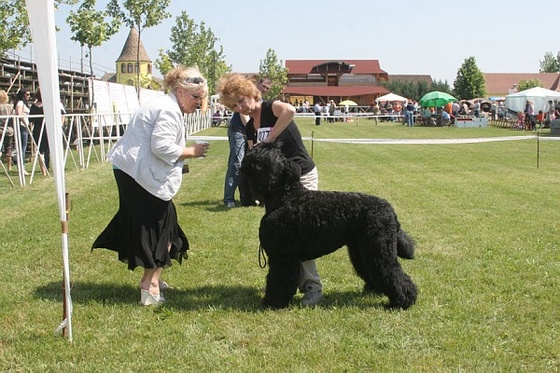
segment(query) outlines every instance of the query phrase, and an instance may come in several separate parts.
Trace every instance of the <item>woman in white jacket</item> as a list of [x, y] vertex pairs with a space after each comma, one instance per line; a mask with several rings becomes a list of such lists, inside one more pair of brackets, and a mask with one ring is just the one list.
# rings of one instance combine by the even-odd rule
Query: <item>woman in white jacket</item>
[[168, 72], [163, 81], [170, 93], [141, 106], [133, 116], [124, 134], [109, 152], [108, 157], [112, 162], [119, 193], [119, 210], [109, 224], [92, 245], [92, 248], [106, 248], [118, 252], [118, 259], [128, 263], [128, 269], [133, 270], [137, 267], [143, 267], [144, 271], [140, 284], [142, 305], [156, 305], [165, 301], [160, 291], [166, 284], [160, 280], [163, 269], [171, 265], [171, 259], [176, 259], [180, 264], [188, 249], [188, 239], [178, 224], [176, 210], [172, 200], [181, 185], [184, 159], [205, 156], [208, 149], [208, 144], [198, 144], [186, 147], [183, 114], [195, 112], [200, 105], [205, 111], [208, 91], [206, 81], [196, 68], [186, 68], [181, 66]]

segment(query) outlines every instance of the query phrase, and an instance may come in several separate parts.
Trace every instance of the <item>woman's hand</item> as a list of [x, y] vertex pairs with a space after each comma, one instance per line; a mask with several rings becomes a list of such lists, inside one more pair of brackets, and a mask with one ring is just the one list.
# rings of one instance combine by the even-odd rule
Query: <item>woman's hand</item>
[[195, 157], [205, 157], [209, 148], [209, 142], [200, 141], [200, 143], [198, 140], [194, 146], [195, 150], [194, 149]]
[[181, 155], [178, 160], [183, 160], [188, 158], [192, 158], [205, 157], [209, 148], [209, 144], [205, 142], [206, 143], [199, 143], [183, 148], [183, 151]]

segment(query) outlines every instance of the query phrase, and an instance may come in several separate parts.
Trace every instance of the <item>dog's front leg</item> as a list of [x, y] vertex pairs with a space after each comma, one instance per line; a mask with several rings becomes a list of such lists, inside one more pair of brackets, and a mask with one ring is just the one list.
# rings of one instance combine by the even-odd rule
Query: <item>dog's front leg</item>
[[295, 294], [297, 289], [299, 274], [299, 262], [296, 260], [288, 260], [285, 258], [279, 258], [269, 257], [269, 269], [266, 286], [265, 295], [263, 299], [263, 306], [274, 308], [282, 308], [287, 307]]

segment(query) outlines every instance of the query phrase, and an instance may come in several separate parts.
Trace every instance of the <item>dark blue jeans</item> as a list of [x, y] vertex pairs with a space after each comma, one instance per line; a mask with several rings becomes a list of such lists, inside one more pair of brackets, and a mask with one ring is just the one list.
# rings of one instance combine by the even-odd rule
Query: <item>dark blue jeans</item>
[[414, 126], [414, 113], [415, 112], [406, 110], [404, 111], [405, 117], [405, 121], [408, 127], [410, 127]]
[[25, 159], [28, 142], [30, 133], [29, 132], [26, 127], [20, 125], [21, 144], [22, 152], [21, 156], [22, 160], [22, 163], [25, 164]]
[[[245, 155], [246, 141], [244, 134], [237, 132], [228, 129], [228, 137], [230, 149], [224, 187], [224, 203], [235, 202], [235, 191], [238, 187], [240, 177], [239, 173], [242, 161]], [[240, 189], [240, 199], [243, 200], [242, 194], [242, 189]]]

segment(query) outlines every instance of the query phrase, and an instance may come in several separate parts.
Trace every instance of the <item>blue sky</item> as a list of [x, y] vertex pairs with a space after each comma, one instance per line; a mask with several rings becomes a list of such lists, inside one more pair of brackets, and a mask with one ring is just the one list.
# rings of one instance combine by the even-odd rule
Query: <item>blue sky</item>
[[[391, 74], [427, 74], [438, 80], [446, 80], [452, 85], [458, 69], [467, 57], [474, 56], [478, 66], [484, 72], [525, 73], [538, 72], [539, 62], [549, 50], [555, 55], [560, 49], [559, 25], [560, 1], [493, 0], [447, 1], [426, 0], [422, 1], [402, 0], [398, 2], [367, 0], [342, 1], [324, 0], [320, 1], [290, 0], [278, 1], [254, 0], [232, 1], [204, 1], [172, 0], [168, 10], [174, 15], [156, 27], [145, 29], [141, 39], [150, 57], [155, 61], [160, 48], [170, 49], [169, 35], [176, 18], [183, 10], [198, 24], [202, 21], [215, 33], [224, 49], [227, 63], [237, 72], [256, 72], [268, 49], [273, 49], [280, 60], [299, 59], [378, 59], [382, 69]], [[61, 30], [57, 35], [58, 51], [62, 58], [80, 61], [80, 45], [70, 40], [71, 33], [65, 22], [69, 7], [63, 5], [55, 16], [57, 25]], [[108, 43], [92, 51], [96, 67], [103, 66], [110, 71], [119, 55], [129, 30], [124, 27]], [[98, 0], [98, 10], [106, 4], [106, 0]]]

